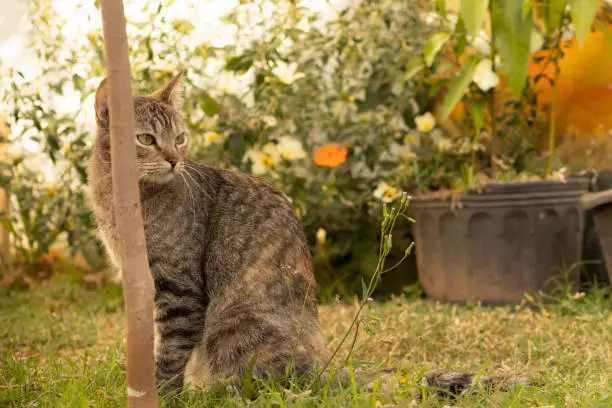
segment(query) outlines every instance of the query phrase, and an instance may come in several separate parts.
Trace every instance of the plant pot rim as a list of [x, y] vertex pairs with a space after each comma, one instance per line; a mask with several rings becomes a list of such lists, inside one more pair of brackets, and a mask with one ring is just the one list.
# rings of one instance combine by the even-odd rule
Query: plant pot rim
[[544, 180], [524, 181], [494, 182], [488, 183], [479, 188], [468, 189], [465, 193], [457, 194], [453, 194], [453, 190], [428, 191], [412, 195], [411, 201], [432, 201], [445, 200], [451, 198], [462, 200], [461, 199], [467, 197], [480, 196], [484, 194], [508, 194], [519, 193], [540, 192], [544, 189], [552, 189], [555, 191], [561, 191], [582, 190], [587, 188], [591, 177], [579, 175], [569, 177], [564, 180]]
[[530, 206], [534, 204], [569, 203], [579, 203], [581, 198], [588, 190], [590, 178], [586, 176], [569, 177], [565, 180], [543, 180], [522, 182], [492, 183], [486, 184], [482, 188], [469, 190], [464, 194], [453, 194], [449, 191], [428, 193], [415, 196], [411, 198], [411, 206], [419, 208], [434, 207], [457, 209], [462, 208], [464, 204], [473, 207], [501, 207], [508, 206], [519, 207]]

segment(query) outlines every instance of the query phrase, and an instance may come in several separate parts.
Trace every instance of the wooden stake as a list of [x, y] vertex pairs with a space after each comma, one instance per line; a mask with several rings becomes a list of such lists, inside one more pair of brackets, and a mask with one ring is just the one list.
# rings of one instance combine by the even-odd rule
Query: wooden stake
[[[10, 250], [10, 237], [8, 229], [7, 229], [0, 225], [0, 264], [8, 265], [12, 262]], [[0, 162], [6, 163], [10, 162], [6, 149], [8, 145], [7, 141], [9, 134], [8, 127], [4, 118], [0, 117]], [[0, 189], [0, 212], [4, 213], [4, 218], [10, 219], [10, 192], [4, 189]]]
[[114, 204], [117, 229], [126, 313], [127, 355], [127, 378], [128, 408], [157, 407], [154, 355], [153, 308], [154, 287], [149, 270], [141, 211], [136, 162], [136, 149], [134, 137], [134, 115], [133, 111], [129, 54], [123, 5], [122, 0], [101, 0], [105, 52], [108, 66], [111, 154]]

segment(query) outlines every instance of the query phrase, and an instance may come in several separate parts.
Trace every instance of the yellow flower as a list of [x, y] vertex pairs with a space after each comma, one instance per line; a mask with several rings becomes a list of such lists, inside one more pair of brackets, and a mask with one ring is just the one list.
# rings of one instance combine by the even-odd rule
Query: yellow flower
[[202, 54], [206, 54], [208, 48], [208, 44], [205, 42], [204, 42], [200, 45], [200, 49], [202, 53]]
[[316, 239], [318, 244], [320, 245], [324, 245], [326, 242], [326, 238], [327, 234], [325, 229], [321, 228], [319, 228], [316, 233]]
[[53, 197], [57, 196], [57, 190], [54, 188], [49, 188], [47, 191], [48, 196]]
[[436, 124], [436, 120], [434, 116], [430, 112], [426, 112], [426, 113], [422, 115], [415, 118], [415, 122], [418, 130], [425, 133], [430, 132], [434, 128]]
[[378, 199], [385, 203], [389, 203], [393, 201], [401, 195], [401, 191], [398, 189], [391, 186], [384, 182], [380, 182], [374, 192], [373, 191], [373, 196]]
[[244, 156], [245, 160], [250, 160], [252, 165], [251, 170], [254, 175], [263, 175], [275, 168], [280, 160], [281, 156], [275, 145], [270, 142], [263, 146], [261, 151], [253, 149], [249, 150]]
[[209, 146], [214, 143], [216, 143], [222, 140], [222, 136], [220, 135], [216, 132], [212, 131], [209, 131], [204, 134], [204, 144], [205, 146]]

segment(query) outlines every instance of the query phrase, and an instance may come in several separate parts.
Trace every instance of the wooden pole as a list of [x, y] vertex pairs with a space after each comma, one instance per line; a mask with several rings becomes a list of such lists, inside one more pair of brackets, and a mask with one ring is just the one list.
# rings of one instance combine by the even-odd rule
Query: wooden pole
[[105, 52], [108, 66], [111, 154], [114, 204], [121, 265], [126, 314], [127, 354], [127, 382], [128, 408], [157, 407], [157, 396], [155, 378], [153, 318], [153, 303], [154, 289], [151, 275], [149, 271], [137, 178], [136, 154], [129, 54], [123, 5], [122, 0], [101, 0]]
[[[8, 229], [0, 226], [0, 261], [4, 262], [6, 266], [9, 265], [11, 261], [10, 256], [10, 237]], [[10, 159], [7, 154], [6, 147], [7, 149], [7, 141], [9, 134], [8, 127], [4, 118], [0, 117], [0, 162], [8, 163]], [[0, 188], [0, 211], [3, 215], [4, 218], [10, 218], [10, 192]]]

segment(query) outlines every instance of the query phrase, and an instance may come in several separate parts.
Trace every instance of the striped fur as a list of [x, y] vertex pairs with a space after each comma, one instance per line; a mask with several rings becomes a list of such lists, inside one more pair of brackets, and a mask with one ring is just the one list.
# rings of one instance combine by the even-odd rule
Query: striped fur
[[[284, 376], [288, 367], [297, 375], [313, 372], [327, 361], [330, 355], [324, 344], [320, 329], [315, 295], [316, 287], [308, 245], [302, 228], [290, 204], [273, 185], [252, 176], [198, 164], [186, 158], [188, 143], [177, 145], [175, 137], [187, 130], [177, 109], [180, 76], [152, 95], [134, 97], [136, 134], [146, 133], [155, 136], [156, 144], [149, 146], [137, 144], [137, 160], [142, 210], [150, 269], [155, 284], [156, 368], [158, 382], [169, 390], [181, 388], [185, 378], [196, 385], [209, 386], [226, 379], [238, 384], [244, 379], [251, 361], [256, 356], [253, 372], [256, 376]], [[90, 196], [99, 231], [112, 261], [118, 266], [116, 252], [117, 246], [112, 201], [109, 122], [105, 80], [96, 93], [97, 135], [88, 168]], [[455, 384], [447, 374], [427, 378], [431, 383], [451, 388], [473, 383], [473, 375], [454, 376]], [[345, 370], [338, 378], [344, 383], [348, 377]], [[177, 158], [178, 164], [173, 168], [169, 162]]]

